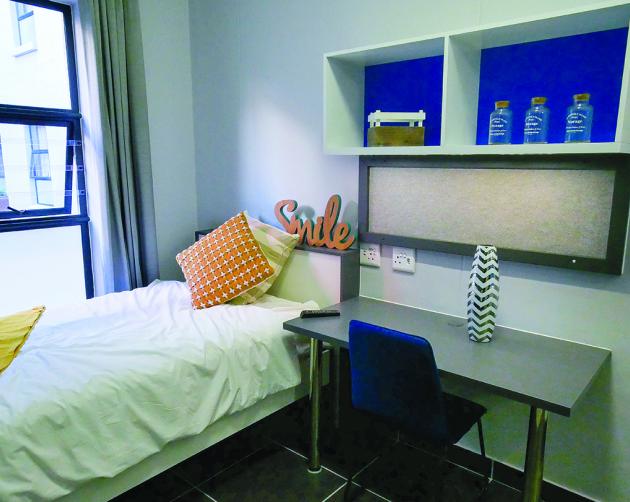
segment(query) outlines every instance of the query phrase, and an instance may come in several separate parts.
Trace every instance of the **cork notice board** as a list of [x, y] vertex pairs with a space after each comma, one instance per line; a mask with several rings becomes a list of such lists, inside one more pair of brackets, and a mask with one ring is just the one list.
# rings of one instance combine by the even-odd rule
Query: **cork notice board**
[[361, 240], [471, 255], [476, 244], [492, 244], [497, 246], [503, 259], [621, 274], [628, 215], [628, 189], [622, 187], [622, 165], [609, 159], [602, 162], [576, 162], [553, 159], [475, 160], [451, 161], [447, 159], [419, 161], [363, 158], [361, 163], [360, 230]]

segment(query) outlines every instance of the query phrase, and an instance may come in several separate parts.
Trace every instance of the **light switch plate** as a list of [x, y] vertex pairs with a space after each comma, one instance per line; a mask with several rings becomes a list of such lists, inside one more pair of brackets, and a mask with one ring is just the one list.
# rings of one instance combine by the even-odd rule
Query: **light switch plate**
[[393, 247], [392, 256], [392, 266], [393, 270], [409, 273], [415, 273], [415, 249], [407, 248]]
[[363, 265], [375, 267], [380, 267], [381, 261], [381, 249], [380, 244], [372, 243], [360, 243], [360, 264]]

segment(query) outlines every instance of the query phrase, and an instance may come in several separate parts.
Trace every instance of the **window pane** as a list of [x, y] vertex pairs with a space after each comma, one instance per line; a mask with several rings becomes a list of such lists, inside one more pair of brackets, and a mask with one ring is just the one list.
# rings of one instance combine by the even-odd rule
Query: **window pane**
[[[4, 177], [0, 179], [0, 193], [4, 192], [5, 205], [20, 210], [63, 208], [65, 199], [67, 139], [67, 127], [36, 125], [28, 125], [0, 123], [0, 137], [2, 141], [2, 164], [4, 168]], [[0, 210], [9, 211], [3, 204], [0, 194]]]
[[7, 0], [0, 0], [0, 83], [0, 104], [33, 106], [68, 109], [71, 107], [63, 14], [61, 12]]

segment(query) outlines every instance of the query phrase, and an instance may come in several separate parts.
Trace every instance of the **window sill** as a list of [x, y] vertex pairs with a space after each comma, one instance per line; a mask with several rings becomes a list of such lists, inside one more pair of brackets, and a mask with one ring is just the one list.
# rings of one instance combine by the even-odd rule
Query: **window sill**
[[37, 48], [34, 43], [30, 42], [29, 43], [23, 44], [15, 48], [12, 55], [15, 57], [19, 57], [37, 50]]

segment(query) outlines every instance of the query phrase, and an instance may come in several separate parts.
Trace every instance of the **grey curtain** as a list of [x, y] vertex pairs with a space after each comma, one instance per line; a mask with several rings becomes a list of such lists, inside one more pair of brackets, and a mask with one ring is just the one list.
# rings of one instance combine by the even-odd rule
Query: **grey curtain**
[[114, 269], [114, 285], [116, 292], [146, 285], [158, 276], [158, 267], [148, 124], [143, 54], [137, 0], [86, 0], [91, 12], [98, 81], [105, 159], [109, 232], [112, 249]]

